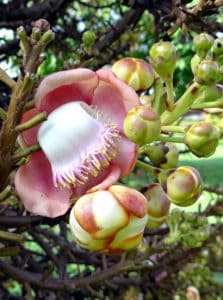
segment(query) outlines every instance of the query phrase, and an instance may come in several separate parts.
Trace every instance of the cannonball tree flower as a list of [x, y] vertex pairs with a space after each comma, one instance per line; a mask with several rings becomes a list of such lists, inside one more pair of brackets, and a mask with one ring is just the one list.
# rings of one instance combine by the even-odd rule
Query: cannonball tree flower
[[80, 197], [74, 205], [70, 213], [70, 227], [75, 240], [80, 246], [89, 250], [110, 253], [121, 252], [129, 250], [137, 246], [140, 242], [142, 238], [144, 230], [148, 220], [147, 209], [148, 211], [148, 202], [144, 195], [134, 189], [119, 185], [113, 185], [106, 190], [93, 192]]
[[128, 111], [140, 103], [136, 92], [120, 80], [109, 70], [99, 70], [95, 72], [88, 69], [78, 69], [58, 72], [48, 76], [40, 84], [35, 95], [35, 108], [25, 113], [21, 122], [26, 121], [41, 112], [45, 111], [49, 117], [43, 123], [23, 132], [21, 136], [22, 143], [29, 146], [39, 142], [41, 150], [31, 155], [28, 162], [19, 168], [15, 177], [15, 184], [17, 192], [28, 211], [34, 214], [51, 217], [56, 217], [65, 213], [71, 205], [72, 199], [92, 190], [104, 189], [116, 182], [119, 178], [127, 175], [134, 166], [137, 154], [137, 146], [126, 138], [123, 132], [123, 122]]

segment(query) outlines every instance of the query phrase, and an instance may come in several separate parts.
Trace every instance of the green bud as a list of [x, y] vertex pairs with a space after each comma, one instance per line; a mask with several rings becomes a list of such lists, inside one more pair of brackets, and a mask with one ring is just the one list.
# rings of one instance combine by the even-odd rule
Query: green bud
[[161, 129], [161, 125], [160, 118], [158, 114], [154, 109], [146, 107], [147, 106], [141, 106], [133, 108], [129, 111], [124, 121], [124, 132], [127, 137], [136, 144], [143, 145], [150, 143], [157, 139], [157, 138], [160, 133]]
[[199, 197], [202, 191], [202, 180], [200, 175], [198, 171], [194, 168], [190, 166], [181, 166], [183, 167], [178, 167], [175, 171], [171, 173], [167, 179], [166, 185], [167, 191], [167, 195], [170, 201], [179, 206], [187, 206], [191, 205], [195, 203]]
[[213, 46], [213, 52], [217, 57], [223, 55], [223, 39], [215, 39]]
[[84, 44], [85, 47], [89, 49], [90, 48], [91, 48], [95, 41], [95, 39], [96, 37], [94, 32], [89, 30], [87, 31], [85, 31], [82, 36], [82, 40]]
[[191, 69], [193, 74], [195, 75], [196, 72], [199, 64], [201, 62], [201, 58], [196, 54], [192, 57], [191, 62]]
[[212, 46], [214, 41], [213, 37], [206, 33], [203, 33], [196, 35], [193, 40], [193, 42], [195, 49], [196, 52], [201, 59], [204, 59], [206, 56], [208, 52]]
[[199, 64], [195, 73], [195, 81], [199, 83], [200, 84], [206, 85], [210, 85], [217, 82], [219, 78], [220, 74], [220, 69], [219, 65], [216, 61], [212, 61], [204, 60]]
[[153, 83], [154, 79], [154, 72], [150, 64], [145, 61], [145, 60], [137, 58], [130, 57], [126, 57], [121, 59], [114, 63], [112, 67], [112, 71], [116, 74], [117, 77], [125, 82], [135, 90], [135, 91], [148, 89]]
[[188, 127], [188, 128], [185, 133], [185, 144], [188, 146], [192, 153], [199, 157], [206, 157], [210, 156], [215, 152], [220, 136], [220, 132], [219, 128], [211, 124], [210, 122], [201, 121], [195, 123]]
[[164, 191], [161, 185], [157, 183], [153, 183], [148, 186], [143, 192], [144, 196], [147, 198], [148, 202], [148, 217], [149, 215], [147, 226], [150, 229], [158, 228], [165, 220], [167, 215], [168, 215], [170, 203], [165, 192]]
[[151, 63], [153, 67], [157, 73], [164, 81], [172, 79], [176, 64], [177, 55], [175, 47], [169, 42], [168, 42], [161, 41], [155, 44], [154, 44], [150, 50], [150, 55]]
[[165, 169], [175, 168], [178, 164], [179, 152], [176, 146], [172, 143], [167, 143], [162, 142], [146, 146], [143, 148], [145, 153], [147, 154], [150, 160], [155, 166]]

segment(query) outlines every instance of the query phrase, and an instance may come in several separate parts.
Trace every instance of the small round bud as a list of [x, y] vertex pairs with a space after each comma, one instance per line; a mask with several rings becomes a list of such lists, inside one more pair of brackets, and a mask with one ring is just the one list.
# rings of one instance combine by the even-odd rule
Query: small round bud
[[201, 62], [201, 58], [196, 54], [192, 57], [191, 62], [191, 69], [193, 74], [195, 75], [196, 72], [199, 64]]
[[223, 55], [223, 39], [215, 39], [213, 46], [213, 52], [217, 57]]
[[195, 203], [199, 197], [202, 191], [202, 180], [200, 175], [198, 171], [194, 168], [190, 166], [181, 166], [183, 167], [178, 167], [175, 171], [171, 173], [167, 179], [166, 185], [167, 191], [167, 195], [170, 201], [179, 206], [187, 206], [191, 205]]
[[215, 152], [220, 136], [220, 132], [219, 128], [213, 125], [209, 122], [204, 121], [198, 122], [197, 122], [187, 128], [185, 135], [185, 144], [188, 146], [192, 153], [199, 157], [206, 157], [210, 156]]
[[127, 115], [124, 121], [124, 132], [127, 137], [136, 144], [143, 145], [150, 143], [157, 139], [158, 135], [160, 134], [161, 128], [161, 123], [160, 118], [158, 114], [154, 109], [144, 106], [139, 106], [130, 110]]
[[154, 73], [152, 68], [151, 65], [142, 59], [134, 58], [130, 57], [126, 57], [126, 58], [121, 59], [114, 63], [112, 70], [116, 75], [117, 77], [125, 82], [130, 86], [136, 91], [140, 90], [144, 90], [148, 88], [153, 84], [154, 78]]
[[197, 69], [195, 73], [195, 81], [199, 83], [200, 84], [206, 85], [210, 85], [217, 82], [219, 78], [220, 74], [220, 69], [219, 65], [216, 61], [212, 61], [204, 60], [205, 61], [201, 61], [201, 62], [197, 67]]
[[148, 219], [147, 213], [148, 207], [147, 199], [139, 192], [133, 189], [119, 185], [109, 186], [108, 190], [97, 191], [92, 193], [87, 194], [79, 198], [73, 207], [70, 213], [70, 227], [77, 243], [82, 247], [92, 251], [96, 251], [108, 253], [124, 252], [137, 247], [141, 241], [145, 227], [147, 223]]
[[179, 152], [176, 146], [172, 143], [167, 143], [161, 142], [155, 144], [146, 146], [144, 147], [144, 151], [148, 156], [151, 162], [157, 167], [159, 167], [165, 169], [174, 168], [178, 165]]
[[170, 203], [166, 194], [163, 189], [161, 185], [157, 183], [153, 183], [155, 184], [150, 184], [143, 192], [144, 196], [147, 198], [148, 202], [148, 220], [147, 227], [150, 229], [154, 229], [160, 227], [160, 225], [164, 223], [167, 215], [168, 215]]
[[90, 47], [94, 44], [95, 40], [96, 37], [94, 32], [89, 30], [87, 31], [85, 31], [82, 36], [82, 40], [83, 42], [85, 47], [88, 48], [92, 48]]
[[214, 41], [213, 37], [206, 33], [203, 33], [196, 35], [193, 40], [193, 42], [195, 49], [196, 52], [201, 59], [204, 59], [206, 56], [208, 52], [212, 46]]
[[169, 42], [168, 42], [161, 41], [155, 44], [154, 44], [150, 50], [150, 55], [151, 63], [153, 67], [157, 73], [164, 81], [172, 79], [176, 64], [177, 55], [175, 47]]
[[142, 105], [146, 105], [150, 107], [151, 107], [153, 101], [153, 97], [149, 95], [143, 95], [139, 97], [140, 102]]

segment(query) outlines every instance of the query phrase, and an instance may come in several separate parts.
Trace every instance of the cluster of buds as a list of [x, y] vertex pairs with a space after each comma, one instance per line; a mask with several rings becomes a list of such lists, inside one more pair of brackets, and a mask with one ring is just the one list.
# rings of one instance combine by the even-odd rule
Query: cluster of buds
[[[169, 42], [160, 41], [152, 46], [149, 53], [150, 63], [138, 58], [126, 57], [114, 63], [112, 70], [99, 70], [95, 72], [84, 68], [55, 73], [42, 81], [35, 96], [35, 108], [25, 113], [22, 119], [25, 123], [43, 111], [48, 118], [41, 124], [22, 133], [20, 137], [26, 147], [38, 142], [39, 152], [32, 155], [26, 165], [19, 168], [15, 178], [16, 191], [22, 199], [26, 209], [33, 213], [51, 217], [56, 217], [65, 213], [71, 205], [71, 199], [77, 199], [70, 213], [70, 227], [76, 241], [80, 246], [89, 250], [107, 253], [115, 253], [131, 250], [141, 242], [145, 227], [152, 229], [159, 227], [166, 221], [171, 203], [184, 207], [194, 204], [201, 194], [203, 184], [199, 172], [191, 166], [178, 167], [179, 153], [176, 143], [184, 143], [192, 153], [199, 157], [208, 157], [214, 153], [220, 138], [220, 133], [217, 127], [206, 121], [196, 122], [185, 127], [175, 123], [191, 109], [202, 109], [219, 103], [216, 99], [222, 97], [223, 91], [217, 84], [221, 78], [221, 69], [218, 59], [223, 53], [223, 42], [206, 34], [200, 34], [194, 38], [195, 55], [191, 61], [191, 65], [194, 76], [194, 82], [176, 102], [173, 86], [173, 78], [177, 60], [176, 48]], [[128, 175], [132, 170], [137, 159], [138, 149], [141, 160], [138, 165], [156, 175], [157, 182], [142, 189], [142, 193], [126, 186], [114, 185], [119, 179]], [[83, 43], [86, 51], [91, 51], [95, 40], [94, 32], [88, 31], [83, 34]], [[41, 203], [33, 200], [32, 189], [36, 197], [41, 197]]]

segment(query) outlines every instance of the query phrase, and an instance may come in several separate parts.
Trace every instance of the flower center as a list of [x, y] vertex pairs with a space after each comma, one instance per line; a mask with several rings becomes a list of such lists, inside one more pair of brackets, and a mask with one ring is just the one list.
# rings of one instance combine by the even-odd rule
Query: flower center
[[98, 109], [88, 106], [85, 102], [70, 102], [61, 106], [53, 111], [48, 118], [40, 127], [38, 134], [38, 140], [41, 147], [51, 164], [54, 184], [57, 187], [67, 187], [81, 185], [87, 182], [90, 176], [97, 176], [103, 169], [109, 165], [111, 159], [115, 157], [118, 151], [118, 146], [120, 138], [116, 125], [111, 123]]

